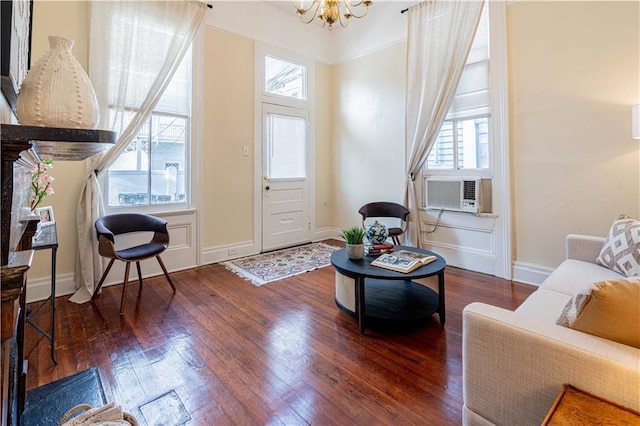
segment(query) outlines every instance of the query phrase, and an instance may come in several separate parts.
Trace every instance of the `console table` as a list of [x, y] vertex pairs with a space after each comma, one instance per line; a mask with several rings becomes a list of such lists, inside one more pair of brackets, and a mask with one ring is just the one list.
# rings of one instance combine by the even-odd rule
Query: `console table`
[[[348, 288], [342, 289], [338, 288], [340, 277], [336, 276], [336, 303], [340, 309], [349, 314], [357, 317], [360, 331], [364, 333], [367, 319], [372, 319], [392, 321], [415, 321], [424, 319], [438, 311], [441, 326], [445, 324], [445, 287], [444, 272], [446, 265], [444, 258], [432, 252], [416, 248], [403, 246], [396, 246], [396, 250], [408, 250], [423, 254], [436, 256], [437, 260], [408, 273], [397, 272], [371, 265], [375, 257], [366, 256], [360, 260], [350, 260], [345, 249], [335, 251], [331, 257], [331, 262], [337, 273], [354, 279], [353, 294]], [[437, 275], [438, 281], [438, 293], [411, 280], [425, 278]], [[353, 295], [354, 300], [354, 310], [350, 309], [345, 302]], [[346, 292], [347, 296], [343, 297]]]
[[1, 253], [1, 347], [0, 358], [2, 366], [0, 420], [2, 425], [17, 425], [25, 404], [27, 363], [24, 357], [24, 331], [26, 320], [26, 300], [25, 291], [28, 271], [33, 257], [32, 242], [31, 238], [35, 232], [38, 220], [20, 219], [21, 210], [28, 205], [28, 197], [30, 189], [30, 168], [37, 164], [41, 157], [68, 161], [83, 160], [112, 146], [116, 140], [115, 132], [100, 130], [56, 128], [0, 124], [2, 193], [1, 198], [1, 239], [0, 243]]
[[[48, 299], [44, 300], [35, 310], [27, 314], [26, 321], [51, 342], [51, 357], [54, 364], [58, 364], [55, 355], [55, 316], [56, 272], [57, 250], [58, 246], [57, 231], [56, 224], [41, 227], [40, 233], [33, 240], [32, 247], [33, 251], [51, 249], [51, 293]], [[40, 310], [48, 303], [50, 303], [51, 315], [51, 331], [48, 333], [35, 323], [33, 321], [33, 317], [37, 315]]]

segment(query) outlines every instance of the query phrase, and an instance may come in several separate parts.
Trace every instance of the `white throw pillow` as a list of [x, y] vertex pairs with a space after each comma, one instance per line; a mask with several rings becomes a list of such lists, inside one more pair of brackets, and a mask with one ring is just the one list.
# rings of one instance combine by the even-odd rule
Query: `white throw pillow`
[[620, 215], [613, 223], [608, 234], [607, 239], [596, 261], [599, 264], [619, 273], [629, 277], [636, 276], [640, 276], [640, 221], [635, 220], [626, 215]]

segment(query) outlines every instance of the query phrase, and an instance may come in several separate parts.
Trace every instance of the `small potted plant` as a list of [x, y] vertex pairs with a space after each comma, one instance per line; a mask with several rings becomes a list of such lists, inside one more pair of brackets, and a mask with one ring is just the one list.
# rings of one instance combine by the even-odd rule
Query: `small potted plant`
[[361, 227], [354, 226], [342, 231], [342, 237], [346, 243], [346, 248], [349, 259], [358, 260], [364, 258], [364, 244], [363, 242], [365, 234], [365, 230]]

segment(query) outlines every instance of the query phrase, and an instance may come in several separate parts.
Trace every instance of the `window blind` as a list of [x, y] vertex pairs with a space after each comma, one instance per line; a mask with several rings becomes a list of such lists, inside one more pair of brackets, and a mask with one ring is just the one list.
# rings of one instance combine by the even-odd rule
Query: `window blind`
[[489, 44], [488, 21], [488, 9], [486, 3], [484, 8], [464, 70], [459, 83], [447, 116], [446, 120], [466, 118], [490, 114], [489, 69]]

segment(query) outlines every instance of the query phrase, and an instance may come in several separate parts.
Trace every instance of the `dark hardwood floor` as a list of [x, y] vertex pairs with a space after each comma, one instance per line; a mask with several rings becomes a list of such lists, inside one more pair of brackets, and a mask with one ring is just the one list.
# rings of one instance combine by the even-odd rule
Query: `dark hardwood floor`
[[[424, 327], [409, 333], [386, 333], [367, 330], [366, 336], [359, 333], [356, 320], [339, 310], [334, 301], [334, 269], [328, 267], [258, 287], [216, 264], [171, 274], [178, 291], [174, 296], [163, 276], [146, 279], [139, 298], [137, 281], [131, 282], [124, 317], [119, 315], [120, 286], [107, 287], [93, 304], [75, 305], [62, 296], [56, 299], [57, 319], [56, 366], [51, 362], [49, 341], [27, 326], [25, 350], [29, 360], [27, 384], [29, 390], [92, 367], [98, 367], [108, 400], [118, 403], [145, 423], [138, 407], [174, 390], [194, 425], [337, 424], [373, 425], [378, 424], [461, 424], [462, 390], [461, 339], [462, 328], [461, 311], [469, 302], [480, 301], [512, 309], [519, 305], [536, 288], [448, 266], [446, 272], [446, 325], [442, 329], [435, 314]], [[47, 315], [41, 312], [38, 317], [43, 327], [48, 328]], [[167, 419], [166, 425], [177, 424], [173, 419]]]

